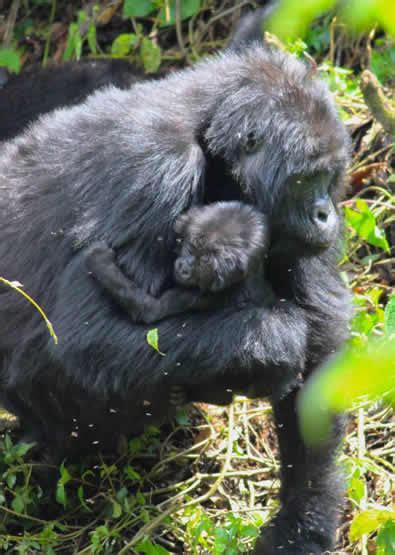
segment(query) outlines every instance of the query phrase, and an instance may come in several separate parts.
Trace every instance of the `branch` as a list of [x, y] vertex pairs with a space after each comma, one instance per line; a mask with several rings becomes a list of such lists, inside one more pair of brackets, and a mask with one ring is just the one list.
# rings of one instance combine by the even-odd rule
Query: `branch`
[[360, 86], [365, 102], [375, 119], [382, 125], [385, 130], [391, 134], [395, 134], [395, 110], [391, 105], [389, 100], [385, 97], [377, 79], [374, 74], [367, 70], [362, 73]]

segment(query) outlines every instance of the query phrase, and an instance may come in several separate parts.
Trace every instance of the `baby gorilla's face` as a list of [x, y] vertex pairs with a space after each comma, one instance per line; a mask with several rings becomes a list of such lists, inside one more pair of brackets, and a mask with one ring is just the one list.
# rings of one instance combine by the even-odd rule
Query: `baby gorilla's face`
[[231, 255], [226, 249], [218, 248], [213, 248], [213, 245], [209, 245], [205, 237], [199, 237], [192, 240], [184, 239], [182, 245], [180, 254], [175, 261], [174, 268], [174, 276], [176, 281], [181, 285], [189, 287], [197, 287], [204, 291], [217, 292], [226, 288], [243, 279], [247, 270], [241, 267], [240, 261], [235, 265], [235, 257]]

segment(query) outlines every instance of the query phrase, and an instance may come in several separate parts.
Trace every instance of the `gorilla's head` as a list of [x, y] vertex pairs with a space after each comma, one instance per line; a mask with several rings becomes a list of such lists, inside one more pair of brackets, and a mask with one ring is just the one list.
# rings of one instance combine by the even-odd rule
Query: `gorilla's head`
[[348, 159], [349, 143], [344, 127], [337, 114], [334, 103], [326, 86], [312, 77], [312, 68], [288, 55], [257, 47], [241, 53], [244, 63], [241, 71], [239, 63], [237, 77], [229, 70], [229, 87], [224, 87], [205, 133], [205, 143], [213, 158], [212, 164], [224, 163], [229, 175], [229, 182], [223, 184], [224, 195], [240, 191], [241, 198], [255, 203], [261, 211], [269, 215], [273, 240], [290, 241], [311, 250], [326, 248], [337, 239], [339, 230], [339, 217], [336, 207], [337, 200], [342, 196], [345, 171]]

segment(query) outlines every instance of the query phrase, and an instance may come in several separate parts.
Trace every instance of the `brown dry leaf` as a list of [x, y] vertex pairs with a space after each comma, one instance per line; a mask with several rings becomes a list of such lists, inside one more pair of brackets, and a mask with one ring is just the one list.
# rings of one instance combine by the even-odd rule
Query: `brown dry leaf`
[[117, 0], [118, 1], [113, 1], [108, 4], [101, 9], [96, 18], [96, 23], [101, 26], [107, 25], [111, 20], [121, 5], [123, 1]]

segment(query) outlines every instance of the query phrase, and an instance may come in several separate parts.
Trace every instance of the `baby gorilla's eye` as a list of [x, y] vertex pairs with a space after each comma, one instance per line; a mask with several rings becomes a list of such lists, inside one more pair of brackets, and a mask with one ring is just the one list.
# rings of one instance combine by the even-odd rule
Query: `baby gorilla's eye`
[[248, 133], [245, 139], [244, 145], [244, 149], [245, 153], [250, 154], [251, 154], [257, 151], [260, 147], [263, 141], [263, 138], [254, 131]]

